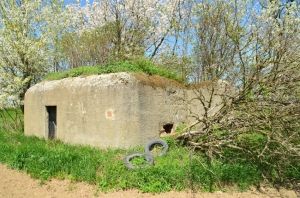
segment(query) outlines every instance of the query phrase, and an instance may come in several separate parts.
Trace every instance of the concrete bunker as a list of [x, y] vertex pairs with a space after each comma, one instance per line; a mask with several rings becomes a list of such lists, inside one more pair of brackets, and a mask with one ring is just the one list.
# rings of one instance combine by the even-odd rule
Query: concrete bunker
[[186, 103], [181, 98], [193, 98], [194, 94], [189, 90], [179, 83], [159, 76], [149, 76], [145, 74], [133, 74], [122, 72], [116, 73], [82, 77], [66, 78], [61, 80], [47, 81], [39, 83], [32, 87], [26, 92], [25, 99], [25, 135], [32, 135], [48, 139], [59, 139], [67, 143], [89, 145], [104, 148], [112, 147], [117, 148], [126, 148], [143, 144], [153, 139], [157, 139], [162, 129], [168, 134], [176, 128], [176, 124], [184, 122], [192, 122], [189, 115], [191, 107], [201, 113], [203, 108], [200, 103]]

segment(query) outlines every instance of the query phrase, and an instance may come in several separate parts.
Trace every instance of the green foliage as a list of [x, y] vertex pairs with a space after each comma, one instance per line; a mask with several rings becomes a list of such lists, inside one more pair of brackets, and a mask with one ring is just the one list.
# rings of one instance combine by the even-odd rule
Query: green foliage
[[[169, 150], [166, 156], [160, 157], [155, 157], [155, 162], [154, 166], [132, 170], [128, 170], [124, 165], [123, 160], [126, 155], [136, 152], [143, 152], [143, 147], [136, 147], [128, 150], [112, 149], [102, 150], [87, 146], [76, 146], [65, 144], [57, 140], [53, 141], [49, 141], [35, 137], [29, 137], [25, 136], [21, 133], [13, 133], [6, 130], [0, 129], [0, 163], [4, 163], [13, 168], [25, 171], [33, 177], [43, 180], [47, 180], [52, 178], [69, 179], [76, 181], [83, 181], [95, 184], [103, 191], [137, 189], [143, 192], [164, 192], [172, 190], [183, 190], [191, 188], [198, 190], [210, 191], [226, 189], [227, 186], [237, 186], [241, 190], [245, 190], [252, 185], [258, 185], [262, 180], [262, 174], [267, 175], [272, 175], [274, 181], [277, 181], [278, 174], [278, 170], [270, 164], [268, 165], [249, 157], [243, 153], [233, 149], [225, 149], [222, 154], [223, 158], [210, 160], [199, 152], [190, 151], [186, 148], [181, 146], [171, 137], [165, 138], [169, 146]], [[266, 140], [260, 133], [249, 133], [238, 136], [239, 142], [244, 144], [252, 148], [255, 148]], [[296, 182], [300, 180], [300, 166], [294, 158], [285, 169], [283, 176]], [[228, 134], [228, 131], [221, 130], [217, 128], [214, 133], [218, 138]], [[144, 165], [144, 159], [138, 158], [131, 161], [135, 164], [140, 165]], [[19, 110], [9, 109], [10, 114], [18, 113]], [[8, 113], [0, 121], [9, 116]]]
[[12, 109], [0, 109], [0, 131], [3, 130], [7, 131], [22, 132], [23, 130], [23, 114], [21, 110], [22, 109], [14, 109], [10, 108]]
[[[223, 142], [232, 136], [231, 141], [227, 142], [228, 147], [223, 147], [217, 151], [214, 149], [212, 155], [207, 155], [210, 153], [205, 150], [199, 149], [199, 153], [205, 156], [210, 156], [207, 164], [200, 160], [198, 164], [202, 164], [205, 169], [210, 170], [210, 176], [211, 186], [209, 183], [205, 182], [204, 188], [210, 191], [216, 189], [215, 184], [219, 181], [226, 181], [230, 184], [238, 185], [239, 188], [246, 189], [249, 183], [258, 184], [263, 174], [265, 180], [269, 181], [270, 183], [286, 187], [296, 187], [300, 180], [300, 162], [298, 157], [290, 157], [285, 153], [280, 153], [287, 150], [280, 143], [273, 141], [265, 130], [255, 131], [252, 130], [238, 133], [235, 131], [229, 131], [216, 125], [217, 126], [212, 126], [212, 132], [204, 134], [193, 139], [200, 145], [207, 145], [211, 141], [213, 146], [217, 145], [218, 141]], [[196, 181], [199, 176], [198, 182], [204, 181], [204, 178], [208, 178], [204, 174], [196, 176]], [[300, 141], [296, 137], [294, 141]], [[249, 177], [244, 174], [252, 175]], [[222, 161], [222, 165], [218, 164]], [[196, 166], [195, 169], [200, 168]]]
[[[66, 178], [77, 181], [85, 181], [97, 185], [103, 191], [132, 189], [133, 188], [141, 190], [143, 192], [164, 192], [172, 190], [182, 190], [190, 188], [191, 182], [199, 189], [210, 191], [219, 189], [228, 184], [234, 184], [243, 189], [256, 184], [261, 180], [260, 173], [257, 169], [256, 165], [244, 162], [236, 163], [217, 161], [210, 163], [205, 158], [190, 151], [185, 148], [180, 146], [171, 138], [166, 139], [170, 147], [170, 149], [166, 156], [155, 158], [155, 165], [148, 168], [133, 170], [129, 170], [124, 166], [123, 161], [124, 156], [133, 152], [143, 152], [143, 147], [133, 148], [127, 151], [123, 150], [111, 150], [113, 149], [101, 150], [86, 146], [75, 146], [64, 144], [59, 141], [48, 141], [32, 137], [27, 137], [19, 133], [0, 132], [0, 162], [5, 163], [13, 168], [25, 171], [35, 178], [46, 180], [54, 177], [63, 179]], [[291, 176], [297, 174], [297, 170], [289, 170]]]
[[163, 68], [159, 67], [155, 65], [150, 61], [143, 59], [135, 59], [137, 60], [132, 60], [116, 62], [111, 63], [106, 65], [98, 66], [85, 66], [76, 68], [66, 71], [61, 72], [51, 73], [47, 75], [46, 80], [56, 80], [65, 78], [69, 77], [84, 76], [93, 75], [97, 75], [109, 73], [126, 72], [141, 73], [145, 73], [149, 75], [157, 75], [165, 77], [171, 79], [175, 80], [180, 81], [180, 78], [174, 73]]
[[182, 133], [185, 131], [183, 131], [187, 126], [187, 124], [185, 123], [181, 123], [177, 125], [175, 131], [177, 133]]
[[261, 180], [261, 173], [257, 170], [257, 166], [254, 164], [242, 162], [237, 162], [233, 163], [229, 162], [225, 162], [221, 160], [214, 160], [210, 162], [203, 157], [195, 155], [192, 159], [191, 168], [191, 173], [194, 181], [194, 185], [199, 186], [206, 191], [214, 191], [220, 189], [226, 188], [228, 186], [237, 185], [240, 190], [245, 190], [251, 185], [257, 185]]
[[266, 135], [264, 135], [260, 133], [252, 132], [253, 133], [248, 133], [240, 134], [237, 139], [238, 144], [239, 144], [245, 147], [254, 149], [258, 148], [262, 148], [266, 143], [267, 139]]
[[138, 167], [147, 165], [147, 160], [143, 157], [136, 157], [132, 159], [131, 162], [133, 164]]
[[100, 28], [96, 28], [92, 30], [84, 31], [79, 35], [73, 32], [63, 35], [61, 40], [58, 44], [63, 54], [69, 60], [70, 67], [72, 68], [87, 64], [88, 65], [96, 65], [106, 63], [112, 59], [116, 59], [115, 52], [116, 51], [113, 43], [116, 38], [116, 33], [115, 24], [109, 23]]

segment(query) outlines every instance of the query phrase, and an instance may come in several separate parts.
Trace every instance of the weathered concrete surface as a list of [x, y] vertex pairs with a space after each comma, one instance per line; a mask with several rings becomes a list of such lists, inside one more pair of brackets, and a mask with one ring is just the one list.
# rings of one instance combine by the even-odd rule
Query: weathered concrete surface
[[[151, 139], [158, 138], [163, 124], [172, 122], [176, 125], [177, 123], [191, 121], [190, 117], [191, 109], [200, 115], [203, 114], [203, 106], [195, 100], [191, 100], [197, 96], [192, 90], [186, 89], [171, 81], [158, 77], [151, 77], [141, 74], [115, 73], [95, 76], [68, 78], [55, 81], [42, 82], [34, 86], [28, 90], [25, 96], [25, 134], [46, 138], [48, 137], [48, 120], [46, 106], [57, 106], [57, 119], [56, 138], [68, 143], [77, 144], [85, 144], [105, 148], [109, 147], [126, 148], [133, 146], [144, 144]], [[191, 101], [189, 104], [185, 101]]]

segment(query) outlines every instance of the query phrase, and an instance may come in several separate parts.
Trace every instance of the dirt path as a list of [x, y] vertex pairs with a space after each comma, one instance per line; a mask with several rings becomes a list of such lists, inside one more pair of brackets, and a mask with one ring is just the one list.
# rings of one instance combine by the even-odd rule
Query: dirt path
[[296, 192], [285, 190], [276, 191], [275, 189], [266, 189], [264, 193], [254, 191], [239, 193], [225, 193], [221, 192], [211, 193], [200, 193], [194, 194], [187, 192], [172, 192], [159, 194], [155, 195], [151, 194], [141, 193], [135, 190], [123, 191], [108, 193], [97, 192], [96, 187], [94, 186], [83, 183], [75, 183], [65, 180], [53, 180], [42, 185], [39, 181], [32, 178], [24, 173], [9, 169], [5, 166], [0, 164], [0, 198], [41, 198], [39, 197], [48, 198], [81, 198], [85, 197], [118, 198], [187, 198], [191, 197], [200, 198], [228, 198], [232, 197], [239, 198], [265, 198], [274, 197], [297, 198]]

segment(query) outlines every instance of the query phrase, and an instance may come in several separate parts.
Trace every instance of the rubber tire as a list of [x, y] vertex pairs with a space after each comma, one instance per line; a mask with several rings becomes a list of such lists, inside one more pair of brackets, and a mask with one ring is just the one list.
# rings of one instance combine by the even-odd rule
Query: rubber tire
[[162, 151], [158, 156], [162, 156], [166, 154], [168, 150], [169, 146], [168, 146], [167, 142], [163, 141], [165, 140], [159, 139], [157, 140], [153, 140], [148, 142], [145, 147], [145, 153], [152, 156], [151, 149], [153, 146], [159, 144], [163, 146], [163, 150]]
[[154, 160], [152, 156], [153, 155], [149, 155], [145, 153], [134, 153], [129, 155], [124, 158], [124, 162], [125, 166], [129, 169], [134, 169], [143, 168], [146, 166], [134, 166], [131, 162], [132, 159], [136, 157], [144, 157], [149, 165], [153, 165], [154, 164]]

